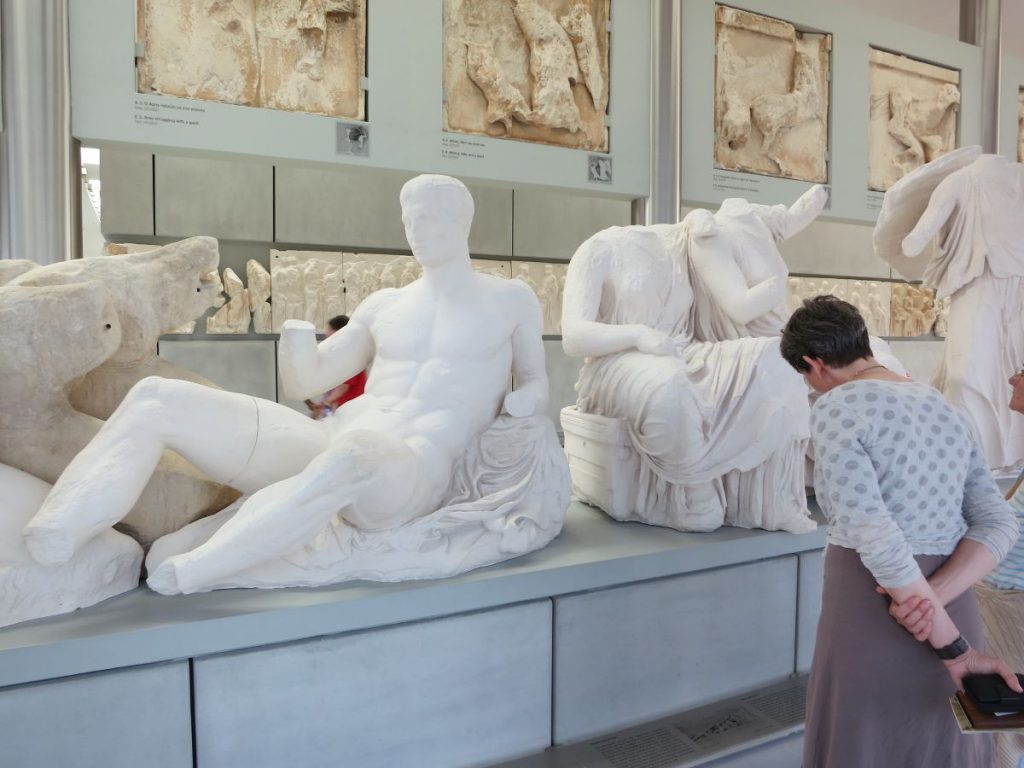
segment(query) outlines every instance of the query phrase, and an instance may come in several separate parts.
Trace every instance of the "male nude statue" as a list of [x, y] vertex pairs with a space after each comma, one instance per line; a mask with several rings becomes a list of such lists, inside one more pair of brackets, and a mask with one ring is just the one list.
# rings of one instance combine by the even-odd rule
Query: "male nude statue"
[[[472, 198], [463, 183], [446, 176], [418, 176], [404, 185], [400, 197], [406, 234], [415, 258], [423, 267], [423, 277], [408, 286], [376, 292], [359, 305], [347, 326], [317, 346], [313, 324], [289, 319], [281, 331], [280, 372], [287, 393], [302, 400], [332, 388], [373, 364], [364, 396], [351, 401], [326, 420], [315, 421], [274, 402], [185, 382], [153, 378], [140, 381], [90, 444], [71, 463], [24, 534], [29, 552], [42, 565], [67, 561], [79, 546], [126, 515], [165, 449], [174, 450], [216, 480], [251, 495], [232, 518], [199, 548], [167, 559], [150, 577], [185, 590], [294, 552], [338, 518], [359, 529], [391, 529], [436, 510], [450, 482], [453, 468], [474, 438], [491, 426], [501, 410], [516, 418], [545, 412], [547, 392], [540, 305], [531, 290], [521, 283], [474, 272], [467, 243], [474, 210]], [[506, 396], [510, 373], [517, 388]]]

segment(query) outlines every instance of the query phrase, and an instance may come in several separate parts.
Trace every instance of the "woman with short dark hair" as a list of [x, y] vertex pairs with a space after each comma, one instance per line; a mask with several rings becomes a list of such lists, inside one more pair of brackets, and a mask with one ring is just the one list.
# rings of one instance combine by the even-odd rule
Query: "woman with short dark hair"
[[[815, 495], [829, 523], [822, 608], [809, 687], [803, 768], [862, 768], [866, 766], [989, 768], [993, 747], [989, 736], [961, 735], [947, 701], [968, 674], [997, 672], [1017, 691], [1018, 683], [1005, 663], [980, 652], [982, 633], [977, 606], [969, 587], [1004, 556], [1017, 537], [1017, 522], [994, 482], [970, 428], [936, 390], [891, 372], [872, 357], [864, 321], [853, 306], [828, 295], [806, 301], [794, 312], [783, 333], [781, 354], [822, 395], [812, 408], [811, 429], [815, 460]], [[918, 627], [912, 637], [893, 618]], [[880, 586], [892, 603], [875, 591]]]

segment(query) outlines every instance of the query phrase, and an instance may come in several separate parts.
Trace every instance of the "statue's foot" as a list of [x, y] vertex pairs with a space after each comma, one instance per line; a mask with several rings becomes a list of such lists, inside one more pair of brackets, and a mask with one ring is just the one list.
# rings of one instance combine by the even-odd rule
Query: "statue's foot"
[[169, 595], [181, 594], [181, 590], [178, 584], [176, 568], [174, 562], [176, 558], [172, 557], [165, 560], [157, 566], [155, 570], [150, 571], [146, 582], [149, 588], [160, 594]]
[[76, 546], [73, 537], [63, 529], [29, 523], [23, 530], [22, 535], [27, 550], [35, 562], [43, 566], [55, 566], [64, 564], [69, 562], [75, 554]]

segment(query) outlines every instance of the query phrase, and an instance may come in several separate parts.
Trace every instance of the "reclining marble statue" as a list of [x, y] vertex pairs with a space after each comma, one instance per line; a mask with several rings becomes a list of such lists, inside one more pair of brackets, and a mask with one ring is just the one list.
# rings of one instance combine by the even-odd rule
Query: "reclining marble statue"
[[[205, 378], [156, 356], [158, 337], [222, 303], [220, 280], [215, 273], [220, 256], [216, 239], [199, 236], [138, 254], [84, 258], [43, 265], [31, 264], [4, 285], [0, 308], [0, 393], [0, 461], [52, 484], [80, 450], [89, 442], [135, 383], [152, 374], [207, 383]], [[224, 508], [238, 497], [238, 493], [204, 476], [172, 452], [167, 452], [132, 510], [118, 526], [144, 545], [202, 516]], [[109, 332], [101, 342], [96, 328], [75, 312], [67, 297], [80, 294], [63, 288], [90, 284], [89, 293], [101, 293], [119, 328], [116, 344], [109, 346]]]
[[[712, 530], [723, 524], [802, 532], [815, 528], [806, 508], [804, 458], [809, 432], [808, 391], [803, 381], [782, 363], [777, 338], [787, 318], [787, 269], [775, 244], [799, 232], [817, 216], [827, 201], [827, 189], [815, 185], [791, 207], [755, 205], [740, 199], [726, 200], [717, 212], [694, 211], [676, 225], [613, 227], [594, 235], [580, 247], [570, 262], [563, 303], [563, 344], [567, 355], [586, 358], [579, 380], [577, 405], [562, 412], [576, 493], [617, 518], [698, 531]], [[607, 458], [608, 478], [587, 474], [588, 457], [573, 454], [582, 447], [577, 436], [602, 433], [619, 442], [617, 458]]]
[[887, 191], [873, 236], [876, 252], [905, 277], [935, 289], [939, 303], [949, 300], [943, 361], [931, 382], [969, 419], [991, 469], [1017, 471], [1024, 462], [1024, 417], [1009, 410], [1005, 384], [1024, 362], [1024, 166], [999, 155], [982, 154], [980, 146], [960, 148], [910, 172]]
[[137, 385], [96, 437], [71, 463], [23, 534], [30, 553], [39, 563], [60, 563], [130, 510], [164, 448], [172, 448], [209, 476], [246, 494], [238, 503], [155, 542], [147, 560], [150, 587], [166, 594], [232, 587], [316, 585], [357, 578], [392, 581], [452, 575], [542, 547], [558, 534], [570, 496], [568, 467], [545, 407], [548, 395], [539, 303], [526, 285], [473, 272], [467, 247], [474, 202], [465, 186], [451, 177], [427, 175], [407, 181], [400, 194], [405, 231], [424, 276], [405, 287], [378, 291], [360, 304], [346, 327], [318, 345], [311, 323], [291, 319], [282, 328], [279, 371], [289, 396], [302, 399], [327, 390], [372, 365], [364, 396], [348, 402], [327, 420], [315, 421], [277, 403], [181, 381], [148, 378]]

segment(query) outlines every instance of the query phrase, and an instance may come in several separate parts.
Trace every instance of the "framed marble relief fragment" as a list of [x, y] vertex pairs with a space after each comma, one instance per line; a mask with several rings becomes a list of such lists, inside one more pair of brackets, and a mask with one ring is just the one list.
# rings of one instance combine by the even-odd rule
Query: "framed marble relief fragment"
[[715, 108], [715, 167], [822, 183], [828, 181], [829, 94], [831, 34], [799, 31], [792, 23], [722, 5], [716, 6]]
[[872, 190], [884, 191], [909, 172], [956, 148], [958, 143], [957, 114], [960, 102], [960, 71], [873, 48], [869, 50], [870, 74], [869, 165], [869, 186]]
[[443, 127], [445, 131], [513, 139], [604, 152], [609, 150], [609, 136], [605, 121], [609, 100], [610, 0], [444, 0], [443, 45], [444, 100]]
[[366, 44], [366, 0], [137, 0], [136, 33], [143, 53], [137, 60], [137, 92], [363, 120], [366, 112], [362, 78], [365, 72]]

